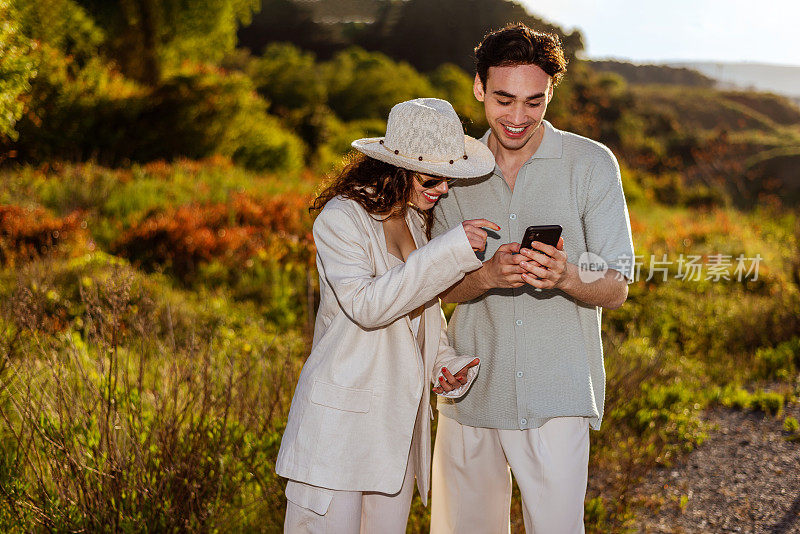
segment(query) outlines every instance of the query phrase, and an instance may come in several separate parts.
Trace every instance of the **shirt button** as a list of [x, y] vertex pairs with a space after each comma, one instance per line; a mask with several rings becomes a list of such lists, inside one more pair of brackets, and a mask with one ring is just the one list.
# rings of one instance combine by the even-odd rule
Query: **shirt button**
[[524, 375], [525, 374], [521, 371], [518, 371], [516, 374], [517, 378], [522, 378]]
[[520, 420], [520, 424], [523, 426], [527, 424], [527, 419], [523, 418]]
[[518, 326], [522, 326], [523, 322], [522, 320], [516, 320], [515, 324]]
[[515, 213], [511, 213], [510, 215], [510, 219], [513, 220], [514, 220], [518, 217], [517, 216]]

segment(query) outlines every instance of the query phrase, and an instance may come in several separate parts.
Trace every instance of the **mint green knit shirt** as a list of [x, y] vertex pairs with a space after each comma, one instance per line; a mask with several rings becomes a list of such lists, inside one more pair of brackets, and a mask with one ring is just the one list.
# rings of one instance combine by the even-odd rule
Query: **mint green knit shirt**
[[[473, 300], [457, 306], [448, 326], [448, 337], [458, 354], [480, 356], [482, 367], [468, 394], [458, 399], [438, 399], [438, 408], [443, 415], [469, 426], [505, 429], [538, 428], [550, 418], [564, 416], [589, 417], [592, 428], [599, 429], [602, 419], [605, 390], [605, 375], [600, 331], [601, 308], [579, 302], [560, 290], [538, 290], [528, 286], [516, 289], [494, 289]], [[490, 232], [484, 259], [489, 259], [501, 244], [520, 241], [528, 225], [561, 224], [568, 261], [575, 264], [582, 253], [588, 251], [603, 257], [610, 267], [631, 280], [633, 252], [629, 218], [616, 159], [605, 145], [555, 128], [545, 120], [543, 140], [535, 155], [520, 168], [512, 195], [498, 168], [487, 177], [458, 180], [435, 206], [434, 237], [467, 219], [485, 218], [501, 226], [500, 232]], [[489, 131], [481, 141], [487, 142]]]

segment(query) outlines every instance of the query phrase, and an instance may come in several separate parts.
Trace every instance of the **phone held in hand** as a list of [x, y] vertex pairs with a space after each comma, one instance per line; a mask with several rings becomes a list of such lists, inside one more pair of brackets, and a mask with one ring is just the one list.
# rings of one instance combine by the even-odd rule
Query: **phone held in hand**
[[563, 228], [559, 225], [537, 225], [535, 226], [529, 226], [525, 232], [521, 244], [521, 248], [525, 248], [532, 249], [532, 242], [540, 242], [555, 247], [557, 246]]

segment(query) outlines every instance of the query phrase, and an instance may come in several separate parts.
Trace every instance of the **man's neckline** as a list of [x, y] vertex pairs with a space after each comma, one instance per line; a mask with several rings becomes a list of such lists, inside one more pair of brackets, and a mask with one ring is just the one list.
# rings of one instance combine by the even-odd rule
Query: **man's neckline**
[[[562, 157], [562, 139], [561, 132], [552, 126], [547, 120], [542, 120], [542, 128], [544, 128], [544, 134], [539, 146], [534, 153], [525, 163], [534, 159], [557, 159]], [[488, 140], [493, 130], [488, 129], [479, 141], [488, 146]]]

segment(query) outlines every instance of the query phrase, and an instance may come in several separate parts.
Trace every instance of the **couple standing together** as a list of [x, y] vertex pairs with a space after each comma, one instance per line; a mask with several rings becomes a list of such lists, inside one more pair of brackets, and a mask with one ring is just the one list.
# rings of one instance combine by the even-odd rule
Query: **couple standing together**
[[[600, 331], [601, 308], [617, 308], [625, 301], [633, 254], [629, 220], [616, 159], [604, 145], [557, 129], [542, 119], [567, 65], [558, 38], [517, 24], [488, 34], [476, 48], [475, 97], [483, 103], [490, 129], [480, 141], [467, 136], [451, 105], [443, 100], [424, 98], [397, 104], [388, 117], [386, 137], [353, 141], [360, 154], [315, 200], [313, 207], [321, 210], [313, 226], [321, 293], [312, 350], [297, 384], [275, 471], [288, 479], [285, 533], [405, 533], [415, 482], [425, 504], [432, 478], [432, 533], [508, 533], [512, 472], [520, 489], [527, 533], [582, 533], [589, 452], [589, 427], [598, 429], [602, 419], [605, 381]], [[564, 231], [556, 247], [536, 242], [528, 250], [519, 244], [528, 225], [560, 224]], [[579, 277], [578, 258], [587, 251], [602, 257], [609, 266], [603, 277], [587, 283]], [[440, 415], [431, 471], [431, 383]], [[459, 304], [447, 328], [438, 299]]]

